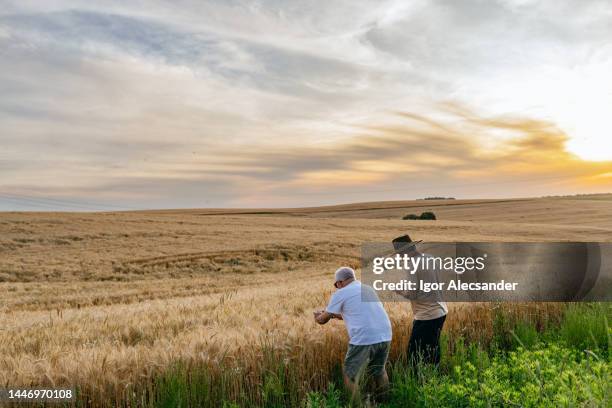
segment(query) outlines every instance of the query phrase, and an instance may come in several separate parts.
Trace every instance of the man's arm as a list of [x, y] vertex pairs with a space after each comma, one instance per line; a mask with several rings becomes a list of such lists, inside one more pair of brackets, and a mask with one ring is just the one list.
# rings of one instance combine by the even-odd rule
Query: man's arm
[[343, 301], [344, 301], [339, 291], [335, 291], [332, 295], [329, 303], [324, 310], [314, 312], [315, 321], [321, 325], [326, 324], [329, 320], [333, 318], [337, 318], [342, 320], [341, 314]]

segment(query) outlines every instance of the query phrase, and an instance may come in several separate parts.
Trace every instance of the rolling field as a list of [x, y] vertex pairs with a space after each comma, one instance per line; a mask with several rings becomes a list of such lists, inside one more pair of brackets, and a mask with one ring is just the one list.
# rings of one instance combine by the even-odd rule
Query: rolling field
[[[387, 241], [407, 231], [415, 239], [434, 241], [612, 241], [612, 195], [505, 200], [454, 200], [365, 203], [305, 209], [215, 210], [177, 210], [101, 213], [0, 213], [0, 383], [4, 386], [76, 386], [84, 404], [98, 406], [143, 405], [151, 399], [166, 372], [185, 366], [205, 369], [211, 401], [221, 396], [235, 401], [264, 399], [268, 372], [284, 360], [284, 367], [296, 367], [285, 381], [299, 400], [310, 390], [323, 389], [342, 360], [346, 345], [345, 325], [338, 321], [321, 328], [313, 322], [312, 311], [325, 305], [332, 291], [332, 272], [340, 265], [358, 267], [361, 244], [367, 241]], [[486, 304], [452, 304], [445, 335], [489, 343], [494, 336], [494, 306]], [[513, 304], [500, 306], [508, 316], [523, 315], [541, 326], [560, 317], [561, 306], [553, 304]], [[394, 325], [393, 359], [406, 347], [410, 329], [410, 312], [408, 304], [385, 304]], [[434, 210], [438, 221], [403, 221], [403, 214]]]

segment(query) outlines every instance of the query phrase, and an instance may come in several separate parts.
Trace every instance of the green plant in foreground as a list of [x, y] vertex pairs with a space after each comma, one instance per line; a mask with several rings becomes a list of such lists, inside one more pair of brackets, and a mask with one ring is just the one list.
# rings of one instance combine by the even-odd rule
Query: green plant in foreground
[[539, 345], [534, 350], [518, 349], [509, 353], [508, 357], [494, 358], [490, 366], [480, 371], [469, 361], [457, 367], [447, 376], [433, 376], [420, 385], [415, 406], [487, 407], [494, 406], [514, 406], [533, 407], [584, 406], [604, 407], [609, 400], [610, 388], [610, 364], [595, 356], [588, 355], [555, 344]]
[[341, 393], [332, 382], [328, 386], [327, 392], [324, 394], [320, 392], [310, 392], [304, 401], [304, 408], [339, 408], [343, 406], [341, 402]]
[[612, 333], [609, 323], [612, 313], [612, 304], [605, 301], [605, 303], [573, 304], [566, 311], [558, 331], [560, 339], [567, 345], [583, 350], [587, 349], [591, 350], [596, 349], [603, 351], [605, 355], [609, 356], [612, 340]]
[[[494, 357], [488, 367], [480, 369], [470, 360], [454, 367], [451, 373], [443, 374], [430, 367], [420, 367], [416, 377], [407, 367], [396, 365], [392, 367], [392, 378], [391, 401], [380, 407], [505, 407], [609, 407], [611, 386], [610, 384], [611, 364], [595, 354], [580, 352], [560, 345], [538, 343], [532, 351], [521, 347], [505, 356]], [[310, 408], [336, 407], [341, 406], [337, 394], [310, 393], [304, 405]]]

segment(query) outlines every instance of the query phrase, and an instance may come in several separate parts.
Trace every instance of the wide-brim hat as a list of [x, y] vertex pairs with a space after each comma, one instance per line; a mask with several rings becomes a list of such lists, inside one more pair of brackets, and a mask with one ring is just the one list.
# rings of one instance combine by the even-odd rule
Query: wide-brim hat
[[424, 241], [421, 240], [413, 241], [408, 234], [406, 234], [395, 238], [392, 240], [393, 246], [396, 253], [401, 253], [405, 252], [417, 247], [415, 246]]

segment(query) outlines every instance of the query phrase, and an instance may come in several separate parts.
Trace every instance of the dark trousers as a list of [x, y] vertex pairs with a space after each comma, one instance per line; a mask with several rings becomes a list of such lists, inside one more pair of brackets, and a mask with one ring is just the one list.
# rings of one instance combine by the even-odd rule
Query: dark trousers
[[440, 335], [446, 316], [443, 316], [439, 318], [430, 320], [414, 320], [412, 331], [408, 347], [408, 357], [411, 365], [414, 369], [419, 362], [438, 365], [440, 361]]

